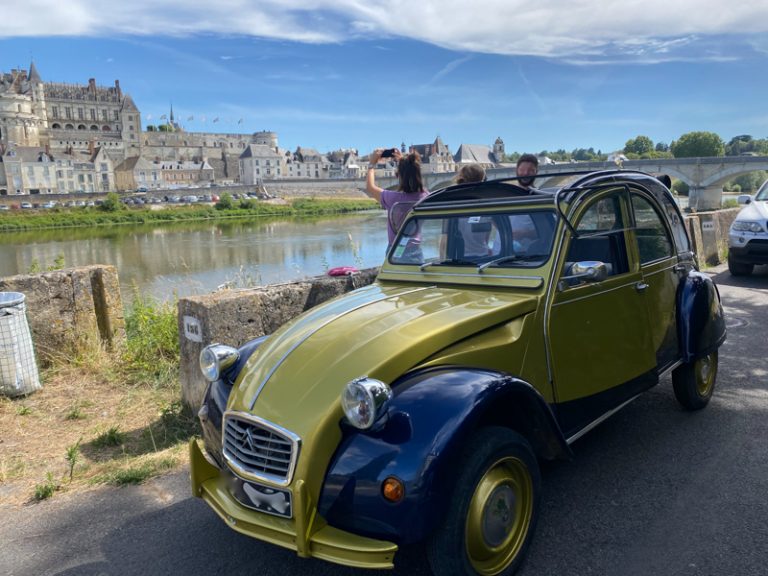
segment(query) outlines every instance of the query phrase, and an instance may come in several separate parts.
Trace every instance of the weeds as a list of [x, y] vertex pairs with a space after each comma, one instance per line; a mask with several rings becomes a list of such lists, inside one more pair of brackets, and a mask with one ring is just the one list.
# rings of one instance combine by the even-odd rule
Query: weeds
[[67, 447], [66, 454], [65, 458], [68, 464], [69, 468], [69, 480], [71, 483], [72, 480], [74, 469], [79, 457], [80, 452], [79, 450], [82, 437], [73, 445]]
[[65, 416], [65, 420], [82, 420], [87, 418], [87, 417], [82, 410], [82, 406], [80, 402], [76, 402], [69, 410]]
[[120, 431], [118, 426], [112, 426], [105, 432], [97, 436], [92, 443], [95, 447], [112, 447], [122, 445], [126, 439], [126, 435]]
[[16, 414], [20, 416], [25, 416], [31, 414], [32, 410], [29, 406], [23, 405], [21, 405], [16, 408]]
[[95, 483], [107, 484], [115, 486], [120, 486], [132, 484], [140, 484], [149, 478], [165, 471], [173, 469], [177, 463], [176, 458], [171, 457], [167, 457], [154, 461], [145, 462], [139, 465], [118, 469], [103, 475], [99, 476], [94, 479]]
[[54, 482], [52, 473], [48, 472], [46, 476], [46, 480], [44, 483], [35, 485], [33, 500], [40, 501], [50, 498], [59, 487], [57, 483]]

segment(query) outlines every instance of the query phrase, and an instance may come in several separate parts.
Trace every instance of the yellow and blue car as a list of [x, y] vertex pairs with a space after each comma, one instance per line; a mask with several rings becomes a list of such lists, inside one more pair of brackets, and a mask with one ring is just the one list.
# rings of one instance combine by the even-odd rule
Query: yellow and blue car
[[390, 568], [400, 545], [423, 543], [434, 575], [510, 575], [519, 568], [535, 531], [541, 491], [540, 461], [571, 458], [571, 443], [670, 374], [677, 400], [689, 411], [704, 408], [714, 392], [719, 348], [727, 335], [719, 295], [710, 277], [699, 272], [682, 216], [663, 180], [637, 171], [547, 174], [547, 187], [526, 190], [510, 180], [458, 185], [435, 191], [410, 209], [375, 283], [311, 309], [273, 333], [236, 348], [221, 344], [206, 346], [200, 357], [201, 370], [210, 383], [200, 413], [204, 438], [191, 441], [191, 487], [234, 531], [314, 557], [354, 567]]

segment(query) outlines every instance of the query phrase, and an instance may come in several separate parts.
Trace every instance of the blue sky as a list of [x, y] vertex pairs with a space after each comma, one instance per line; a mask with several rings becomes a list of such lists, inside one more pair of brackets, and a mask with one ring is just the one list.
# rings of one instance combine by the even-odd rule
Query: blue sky
[[116, 3], [99, 0], [27, 0], [2, 9], [0, 20], [0, 71], [27, 67], [33, 59], [44, 81], [86, 84], [92, 76], [99, 85], [111, 86], [117, 78], [123, 90], [133, 97], [147, 123], [156, 123], [172, 104], [176, 118], [189, 131], [253, 132], [266, 129], [277, 132], [281, 147], [293, 150], [299, 145], [324, 151], [354, 147], [367, 154], [373, 147], [430, 143], [439, 135], [454, 153], [461, 143], [490, 145], [500, 135], [509, 153], [592, 147], [607, 152], [623, 148], [627, 140], [643, 134], [655, 141], [669, 143], [688, 131], [716, 131], [726, 142], [739, 133], [768, 138], [768, 2], [727, 3], [722, 0], [628, 0], [614, 5], [594, 0], [554, 0], [534, 2], [511, 0], [454, 0], [390, 1], [236, 0], [138, 0]]

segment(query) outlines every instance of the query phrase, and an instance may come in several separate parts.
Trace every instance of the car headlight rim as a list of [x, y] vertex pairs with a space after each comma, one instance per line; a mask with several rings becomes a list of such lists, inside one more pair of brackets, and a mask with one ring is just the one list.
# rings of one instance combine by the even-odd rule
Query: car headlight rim
[[732, 229], [733, 231], [742, 232], [749, 232], [758, 233], [765, 232], [762, 226], [759, 222], [753, 221], [737, 220], [733, 222]]
[[364, 376], [351, 381], [343, 388], [341, 396], [341, 402], [346, 420], [353, 426], [362, 430], [370, 429], [386, 410], [387, 405], [392, 397], [391, 388], [385, 383], [375, 379]]
[[217, 343], [206, 346], [200, 353], [199, 360], [200, 369], [205, 379], [211, 382], [220, 379], [222, 372], [233, 365], [239, 358], [239, 351], [233, 347]]

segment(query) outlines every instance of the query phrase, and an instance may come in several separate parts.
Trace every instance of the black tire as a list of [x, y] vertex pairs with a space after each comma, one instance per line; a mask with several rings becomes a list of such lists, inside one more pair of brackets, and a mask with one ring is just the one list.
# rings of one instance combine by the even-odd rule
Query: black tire
[[716, 351], [691, 363], [683, 364], [673, 371], [672, 376], [674, 392], [677, 400], [686, 410], [700, 410], [707, 405], [714, 391], [718, 367], [718, 352]]
[[749, 275], [753, 272], [754, 266], [753, 264], [743, 263], [735, 261], [729, 255], [728, 260], [728, 268], [731, 275], [736, 276], [742, 276]]
[[510, 576], [521, 566], [533, 535], [539, 511], [541, 478], [537, 458], [526, 439], [518, 433], [503, 427], [487, 427], [476, 431], [467, 442], [457, 468], [458, 474], [444, 521], [427, 543], [427, 556], [433, 572], [436, 576]]

